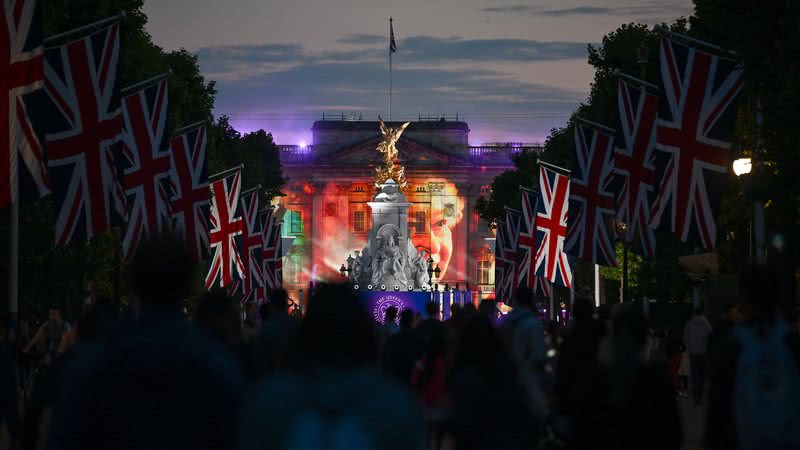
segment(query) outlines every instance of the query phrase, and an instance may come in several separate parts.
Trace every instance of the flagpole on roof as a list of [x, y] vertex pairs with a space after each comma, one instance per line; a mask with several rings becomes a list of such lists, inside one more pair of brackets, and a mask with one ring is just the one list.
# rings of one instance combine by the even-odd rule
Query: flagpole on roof
[[227, 174], [244, 168], [244, 164], [240, 164], [238, 165], [233, 167], [222, 171], [215, 174], [209, 175], [209, 179], [214, 178], [219, 178]]
[[394, 43], [393, 26], [392, 24], [393, 20], [390, 16], [390, 37], [389, 60], [389, 114], [388, 114], [390, 123], [392, 119], [392, 55], [394, 52]]
[[126, 15], [124, 11], [120, 11], [117, 15], [100, 20], [80, 27], [47, 37], [42, 40], [43, 44], [48, 45], [65, 37], [74, 35], [84, 31], [96, 28], [124, 19]]

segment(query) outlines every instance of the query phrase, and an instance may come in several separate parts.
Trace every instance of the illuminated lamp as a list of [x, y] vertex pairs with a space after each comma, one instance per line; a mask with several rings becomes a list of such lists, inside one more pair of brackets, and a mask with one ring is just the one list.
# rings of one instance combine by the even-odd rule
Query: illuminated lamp
[[354, 284], [353, 286], [354, 290], [359, 290], [359, 288], [360, 288], [358, 284]]
[[371, 284], [368, 285], [368, 290], [373, 290], [373, 285]]
[[408, 284], [407, 287], [408, 291], [412, 291], [413, 290], [413, 286], [412, 284]]
[[382, 291], [385, 291], [386, 290], [386, 286], [382, 284], [380, 287]]
[[301, 149], [305, 149], [307, 147], [307, 143], [305, 141], [301, 141], [299, 144], [299, 146]]
[[423, 285], [422, 288], [423, 291], [427, 291], [428, 289], [428, 285]]
[[751, 158], [740, 158], [733, 161], [732, 166], [733, 171], [737, 177], [742, 175], [749, 174], [752, 170], [752, 162]]
[[394, 290], [397, 291], [401, 290], [400, 289], [400, 286], [396, 284], [394, 286]]

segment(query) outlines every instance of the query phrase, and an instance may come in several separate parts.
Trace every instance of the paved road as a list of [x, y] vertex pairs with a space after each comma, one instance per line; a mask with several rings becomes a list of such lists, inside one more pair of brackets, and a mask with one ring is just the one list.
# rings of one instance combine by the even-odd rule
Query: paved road
[[704, 448], [702, 444], [704, 431], [706, 408], [705, 403], [698, 406], [696, 406], [692, 400], [687, 398], [679, 399], [679, 409], [681, 416], [683, 426], [684, 436], [683, 450], [701, 450]]

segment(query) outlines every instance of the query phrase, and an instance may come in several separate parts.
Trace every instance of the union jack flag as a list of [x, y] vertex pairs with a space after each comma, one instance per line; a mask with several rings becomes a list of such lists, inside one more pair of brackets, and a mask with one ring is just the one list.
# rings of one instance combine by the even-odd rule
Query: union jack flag
[[245, 279], [245, 268], [235, 239], [243, 233], [243, 220], [241, 216], [237, 216], [241, 187], [241, 170], [236, 170], [233, 174], [222, 178], [210, 184], [211, 199], [210, 218], [209, 243], [213, 254], [209, 271], [205, 280], [206, 289], [211, 289], [216, 283], [220, 287], [229, 286], [236, 278]]
[[652, 227], [666, 227], [685, 242], [698, 243], [709, 250], [715, 247], [717, 231], [715, 217], [719, 209], [735, 121], [737, 98], [742, 88], [743, 72], [736, 62], [694, 49], [663, 36], [660, 49], [661, 67], [659, 114], [656, 140], [657, 156], [657, 171], [660, 182], [658, 193], [651, 207]]
[[115, 88], [119, 55], [119, 24], [115, 23], [97, 32], [61, 46], [47, 49], [45, 53], [45, 89], [58, 112], [48, 119], [48, 125], [56, 130], [45, 134], [51, 179], [55, 191], [56, 219], [56, 244], [62, 246], [74, 239], [89, 239], [107, 230], [112, 224], [121, 222], [125, 215], [125, 195], [120, 180], [119, 159], [117, 145], [123, 135], [123, 121], [119, 99]]
[[616, 266], [616, 257], [614, 244], [616, 237], [614, 222], [616, 211], [616, 201], [610, 186], [614, 179], [613, 173], [614, 165], [613, 137], [604, 130], [576, 122], [574, 138], [576, 151], [570, 183], [568, 230], [565, 247], [567, 253], [593, 263], [608, 266]]
[[[22, 190], [23, 197], [37, 198], [50, 193], [50, 188], [41, 143], [33, 127], [23, 96], [41, 88], [43, 84], [43, 50], [41, 36], [41, 3], [34, 0], [0, 0], [2, 7], [0, 18], [0, 72], [0, 117], [0, 208], [18, 199]], [[20, 183], [20, 177], [28, 176], [32, 180], [37, 194], [20, 189], [27, 183]]]
[[495, 267], [496, 273], [499, 267], [501, 274], [499, 283], [497, 276], [495, 282], [496, 290], [495, 288], [496, 296], [498, 301], [503, 301], [508, 304], [512, 302], [518, 285], [517, 278], [516, 264], [517, 260], [517, 250], [522, 214], [520, 211], [505, 207], [506, 217], [505, 222], [498, 223], [498, 229], [496, 243], [496, 254]]
[[167, 115], [168, 97], [167, 80], [163, 79], [155, 84], [123, 98], [123, 114], [126, 130], [123, 139], [122, 151], [127, 166], [124, 170], [124, 182], [128, 205], [128, 223], [122, 243], [124, 259], [130, 260], [134, 255], [140, 241], [152, 233], [165, 231], [171, 228], [171, 220], [169, 184], [171, 161], [167, 136]]
[[188, 131], [173, 138], [170, 143], [171, 151], [171, 164], [170, 183], [172, 194], [170, 206], [175, 228], [175, 232], [183, 236], [187, 243], [195, 261], [199, 262], [208, 252], [209, 238], [208, 232], [209, 186], [207, 170], [206, 141], [206, 128], [202, 126]]
[[550, 287], [549, 282], [545, 279], [536, 275], [535, 255], [536, 251], [536, 230], [535, 225], [538, 197], [538, 192], [527, 188], [521, 187], [522, 207], [522, 217], [518, 239], [517, 254], [517, 278], [519, 286], [525, 286], [532, 289], [535, 295], [540, 295], [546, 297], [550, 297]]
[[244, 225], [240, 243], [240, 247], [243, 265], [245, 269], [245, 275], [241, 284], [242, 288], [242, 302], [245, 303], [255, 295], [259, 297], [265, 285], [263, 275], [262, 255], [263, 249], [263, 237], [261, 225], [259, 218], [259, 204], [258, 191], [253, 191], [242, 196], [241, 200], [242, 214]]
[[625, 240], [632, 244], [632, 248], [648, 258], [654, 258], [656, 242], [650, 219], [650, 199], [655, 189], [655, 149], [656, 123], [658, 111], [658, 97], [645, 91], [645, 87], [638, 88], [620, 79], [618, 85], [618, 123], [614, 162], [614, 171], [620, 184], [617, 196], [617, 219], [627, 225]]
[[567, 232], [567, 221], [569, 205], [570, 181], [568, 177], [546, 167], [540, 165], [539, 181], [540, 185], [536, 219], [535, 223], [537, 232], [536, 274], [543, 277], [550, 282], [569, 288], [572, 286], [572, 273], [568, 256], [563, 250]]
[[277, 289], [282, 287], [282, 258], [281, 233], [282, 225], [275, 216], [273, 209], [266, 209], [261, 216], [263, 239], [262, 261], [263, 267], [263, 277], [267, 287], [270, 289]]

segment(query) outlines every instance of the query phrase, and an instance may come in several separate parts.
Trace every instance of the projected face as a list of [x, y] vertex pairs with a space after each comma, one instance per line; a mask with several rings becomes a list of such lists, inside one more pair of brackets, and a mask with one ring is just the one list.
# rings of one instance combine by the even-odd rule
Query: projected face
[[456, 227], [463, 219], [463, 199], [455, 196], [456, 191], [454, 183], [447, 182], [444, 191], [451, 195], [444, 197], [443, 200], [435, 202], [431, 210], [432, 215], [431, 236], [431, 251], [434, 262], [439, 265], [441, 272], [439, 279], [444, 279], [447, 274], [450, 267], [454, 250], [454, 238], [453, 234]]

